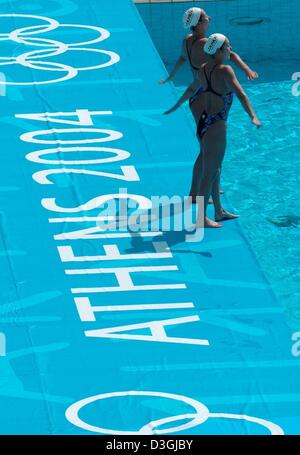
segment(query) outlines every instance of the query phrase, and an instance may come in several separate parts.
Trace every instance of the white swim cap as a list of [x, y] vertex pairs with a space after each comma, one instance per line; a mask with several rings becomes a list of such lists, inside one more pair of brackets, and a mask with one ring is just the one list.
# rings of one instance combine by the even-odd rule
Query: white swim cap
[[201, 15], [203, 12], [202, 8], [192, 7], [185, 12], [183, 16], [183, 24], [185, 28], [189, 28], [193, 26], [196, 26], [200, 19]]
[[204, 52], [210, 55], [214, 55], [218, 49], [220, 49], [224, 43], [226, 39], [227, 39], [225, 35], [219, 33], [215, 33], [215, 34], [210, 35], [206, 43], [203, 48]]

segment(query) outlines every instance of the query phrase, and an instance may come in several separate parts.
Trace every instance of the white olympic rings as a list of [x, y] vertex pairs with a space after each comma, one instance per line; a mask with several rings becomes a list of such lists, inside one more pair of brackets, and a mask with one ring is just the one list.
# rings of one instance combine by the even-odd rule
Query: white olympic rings
[[[284, 431], [280, 426], [264, 419], [252, 416], [242, 414], [222, 413], [211, 413], [205, 405], [197, 400], [180, 395], [162, 392], [150, 391], [123, 391], [117, 392], [105, 393], [86, 398], [72, 404], [66, 411], [65, 415], [68, 421], [74, 425], [79, 427], [85, 430], [97, 433], [119, 435], [129, 435], [138, 434], [142, 435], [161, 434], [168, 434], [177, 432], [192, 428], [205, 422], [210, 418], [232, 419], [248, 421], [262, 426], [269, 430], [272, 435], [283, 435]], [[96, 401], [111, 398], [126, 396], [149, 396], [165, 398], [180, 401], [193, 407], [196, 412], [192, 413], [182, 414], [151, 421], [136, 431], [117, 430], [113, 429], [100, 427], [86, 423], [79, 416], [80, 410], [85, 406]], [[180, 425], [169, 428], [159, 429], [157, 427], [168, 423], [185, 420], [192, 419]]]

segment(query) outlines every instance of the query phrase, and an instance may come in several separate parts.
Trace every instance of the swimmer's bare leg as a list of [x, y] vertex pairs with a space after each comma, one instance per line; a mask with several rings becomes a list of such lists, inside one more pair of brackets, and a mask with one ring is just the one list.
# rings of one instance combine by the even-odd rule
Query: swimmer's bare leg
[[196, 203], [196, 199], [199, 194], [199, 188], [202, 171], [203, 165], [202, 161], [203, 159], [203, 153], [202, 155], [201, 150], [200, 148], [199, 154], [195, 162], [193, 169], [193, 173], [192, 182], [189, 194], [192, 198], [192, 203]]

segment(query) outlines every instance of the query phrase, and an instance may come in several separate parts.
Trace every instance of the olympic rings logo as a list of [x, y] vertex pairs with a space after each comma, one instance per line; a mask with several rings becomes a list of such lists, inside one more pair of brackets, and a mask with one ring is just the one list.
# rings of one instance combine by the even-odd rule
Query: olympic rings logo
[[[47, 17], [23, 14], [0, 14], [0, 18], [26, 18], [43, 21], [42, 25], [34, 25], [17, 29], [6, 33], [0, 33], [0, 41], [11, 41], [15, 43], [42, 48], [37, 50], [29, 51], [17, 56], [4, 57], [0, 56], [0, 66], [13, 65], [18, 64], [24, 67], [37, 70], [50, 71], [56, 71], [65, 73], [61, 77], [44, 81], [17, 82], [4, 80], [0, 80], [0, 85], [38, 85], [62, 82], [76, 77], [80, 71], [94, 70], [110, 66], [115, 64], [120, 60], [120, 56], [115, 52], [94, 48], [84, 47], [84, 46], [98, 43], [107, 39], [110, 35], [109, 31], [103, 28], [89, 25], [67, 24], [61, 24], [56, 20]], [[90, 52], [107, 56], [108, 58], [105, 62], [97, 65], [75, 68], [69, 65], [61, 63], [48, 61], [44, 61], [41, 59], [57, 56], [69, 52], [79, 51]], [[57, 29], [60, 27], [64, 27], [84, 29], [96, 31], [98, 36], [91, 40], [66, 44], [60, 41], [37, 36]]]
[[[189, 398], [182, 395], [161, 392], [147, 391], [125, 391], [121, 392], [114, 392], [97, 395], [83, 399], [73, 404], [67, 409], [65, 414], [68, 421], [74, 425], [79, 427], [85, 430], [97, 433], [117, 435], [139, 435], [170, 434], [189, 429], [204, 423], [210, 418], [240, 420], [255, 423], [269, 430], [272, 435], [283, 435], [284, 431], [278, 425], [264, 419], [252, 416], [228, 413], [211, 413], [207, 407], [202, 403], [194, 399]], [[116, 429], [105, 428], [92, 425], [85, 422], [79, 417], [79, 411], [85, 406], [97, 401], [117, 397], [127, 397], [130, 396], [148, 396], [164, 398], [175, 400], [188, 405], [194, 408], [194, 412], [164, 418], [149, 422], [136, 431], [114, 430]], [[189, 421], [180, 425], [162, 429], [157, 428], [165, 424], [189, 419]]]

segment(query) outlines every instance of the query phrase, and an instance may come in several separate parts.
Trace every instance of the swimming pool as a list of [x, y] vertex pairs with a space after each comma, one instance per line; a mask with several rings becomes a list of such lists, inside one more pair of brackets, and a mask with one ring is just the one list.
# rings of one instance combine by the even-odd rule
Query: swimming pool
[[300, 112], [299, 98], [290, 95], [291, 83], [288, 81], [272, 83], [258, 84], [247, 90], [264, 126], [263, 130], [250, 135], [252, 128], [237, 101], [234, 106], [229, 124], [229, 145], [224, 167], [224, 185], [228, 199], [241, 216], [240, 222], [261, 266], [279, 299], [285, 306], [289, 323], [296, 329], [300, 327], [300, 314], [299, 310], [300, 296], [300, 273], [299, 269], [300, 239], [299, 223], [300, 207], [299, 203], [300, 193], [299, 169], [300, 161], [298, 152], [300, 136], [300, 129], [296, 122]]
[[[272, 7], [268, 0], [261, 2], [252, 2], [250, 11], [250, 1], [243, 0], [232, 2], [209, 2], [203, 6], [212, 17], [211, 32], [221, 31], [229, 36], [234, 48], [260, 75], [259, 81], [249, 83], [239, 72], [239, 76], [264, 127], [259, 131], [255, 131], [238, 101], [235, 100], [230, 116], [228, 128], [228, 146], [223, 169], [223, 186], [226, 192], [227, 204], [236, 210], [241, 216], [239, 221], [260, 265], [279, 300], [285, 307], [287, 320], [290, 326], [296, 330], [300, 328], [300, 272], [299, 268], [300, 246], [300, 185], [299, 170], [300, 160], [299, 153], [300, 131], [299, 121], [300, 111], [300, 98], [292, 95], [292, 87], [295, 82], [291, 80], [292, 74], [300, 70], [300, 60], [295, 48], [296, 29], [299, 28], [300, 4], [294, 0], [287, 1], [284, 10], [281, 2], [272, 2]], [[171, 68], [176, 58], [184, 31], [181, 26], [181, 13], [195, 3], [174, 4], [139, 5], [139, 11], [167, 68]], [[175, 81], [178, 91], [182, 91], [191, 78], [190, 71], [186, 67], [177, 77]], [[265, 20], [253, 25], [237, 26], [238, 18], [252, 18], [252, 23], [254, 16]], [[279, 28], [288, 25], [289, 33], [279, 34]], [[281, 17], [279, 25], [277, 17]], [[186, 112], [190, 115], [187, 105]]]

